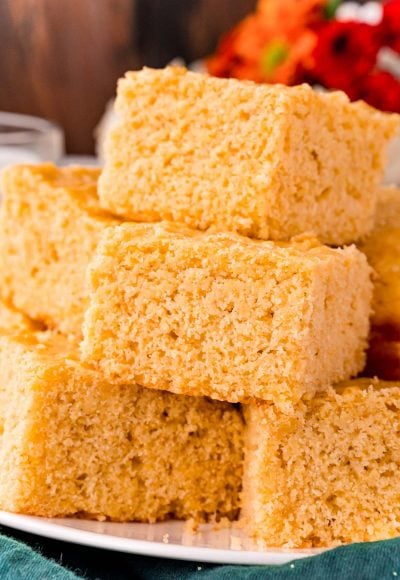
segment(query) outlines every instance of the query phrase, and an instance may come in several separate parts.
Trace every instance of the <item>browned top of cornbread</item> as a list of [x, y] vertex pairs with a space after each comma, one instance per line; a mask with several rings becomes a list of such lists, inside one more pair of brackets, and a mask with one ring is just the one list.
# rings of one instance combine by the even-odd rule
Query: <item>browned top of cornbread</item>
[[40, 327], [32, 321], [26, 316], [21, 312], [14, 308], [13, 306], [2, 300], [0, 300], [0, 328], [2, 333], [4, 329], [14, 331], [18, 330], [22, 331], [26, 330], [27, 331], [40, 330]]
[[[27, 351], [40, 357], [40, 363], [42, 367], [64, 364], [66, 362], [75, 364], [79, 367], [81, 366], [77, 342], [68, 338], [67, 336], [51, 331], [43, 331], [37, 330], [32, 332], [32, 329], [8, 329], [2, 328], [0, 334], [0, 341], [6, 342], [11, 342], [19, 345]], [[84, 365], [81, 370], [85, 370]]]
[[[269, 107], [268, 100], [277, 103], [287, 102], [293, 104], [293, 102], [307, 103], [309, 94], [317, 101], [346, 103], [351, 107], [355, 115], [362, 115], [370, 118], [372, 122], [381, 123], [385, 121], [389, 135], [399, 126], [398, 116], [385, 114], [370, 106], [364, 101], [351, 102], [347, 95], [342, 91], [317, 92], [308, 84], [304, 83], [300, 85], [290, 86], [279, 84], [256, 83], [249, 80], [220, 78], [190, 71], [183, 67], [175, 66], [171, 66], [161, 69], [154, 69], [146, 67], [138, 71], [128, 71], [118, 82], [118, 94], [116, 104], [117, 109], [120, 113], [130, 115], [132, 110], [129, 104], [136, 95], [135, 88], [143, 84], [154, 88], [154, 99], [160, 97], [156, 90], [162, 82], [164, 90], [175, 94], [178, 100], [194, 96], [197, 97], [201, 96], [204, 90], [215, 91], [215, 96], [223, 99], [228, 107], [236, 101], [235, 94], [247, 95], [248, 100], [253, 102], [249, 107], [248, 112], [249, 116], [256, 111], [254, 106], [263, 104]], [[310, 115], [310, 110], [305, 107], [303, 111], [304, 116]]]
[[345, 395], [351, 393], [353, 389], [363, 391], [370, 389], [378, 389], [394, 387], [400, 387], [399, 381], [387, 381], [381, 380], [376, 377], [371, 378], [369, 377], [359, 377], [361, 378], [354, 379], [350, 381], [343, 381], [339, 383], [333, 387], [335, 391], [341, 395]]
[[[305, 396], [299, 404], [302, 410], [318, 405], [323, 401], [329, 399], [346, 400], [354, 400], [359, 396], [364, 396], [369, 392], [375, 391], [380, 392], [378, 390], [394, 388], [398, 389], [400, 394], [400, 381], [392, 380], [383, 380], [377, 377], [357, 377], [359, 378], [341, 381], [333, 385], [327, 386], [326, 389], [319, 391], [311, 397]], [[250, 404], [260, 408], [267, 409], [268, 403], [255, 398]]]
[[3, 189], [8, 192], [13, 190], [22, 191], [30, 190], [33, 194], [35, 187], [40, 188], [46, 187], [53, 190], [61, 189], [68, 190], [68, 193], [76, 204], [84, 211], [92, 215], [100, 217], [110, 217], [109, 213], [102, 210], [99, 205], [97, 194], [97, 182], [101, 172], [100, 168], [80, 166], [76, 166], [58, 167], [51, 163], [44, 163], [40, 164], [23, 164], [10, 166], [3, 170], [1, 177]]
[[[337, 249], [324, 245], [311, 233], [307, 233], [294, 237], [289, 241], [272, 241], [252, 239], [232, 232], [203, 232], [189, 228], [182, 224], [166, 221], [153, 224], [123, 223], [104, 235], [102, 241], [103, 252], [112, 251], [112, 247], [120, 241], [130, 240], [145, 244], [148, 240], [157, 243], [157, 238], [161, 244], [163, 240], [185, 245], [195, 253], [199, 251], [207, 255], [213, 255], [220, 250], [221, 253], [227, 251], [231, 248], [235, 255], [235, 261], [245, 260], [248, 264], [248, 258], [253, 254], [253, 263], [257, 262], [259, 258], [263, 258], [272, 263], [276, 261], [280, 263], [298, 258], [301, 261], [309, 259], [314, 262], [331, 258], [341, 253], [346, 253], [348, 249]], [[112, 245], [106, 246], [107, 237], [112, 241]]]

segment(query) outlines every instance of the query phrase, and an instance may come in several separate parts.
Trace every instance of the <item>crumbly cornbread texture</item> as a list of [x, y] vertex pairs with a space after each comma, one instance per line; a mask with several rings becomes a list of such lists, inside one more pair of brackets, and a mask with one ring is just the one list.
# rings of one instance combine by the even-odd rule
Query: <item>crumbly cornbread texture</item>
[[86, 266], [93, 252], [102, 231], [108, 226], [119, 222], [99, 207], [97, 196], [97, 181], [100, 169], [79, 167], [57, 168], [51, 164], [14, 166], [4, 171], [2, 189], [3, 198], [0, 221], [0, 283], [2, 296], [34, 319], [41, 321], [50, 328], [56, 328], [65, 333], [80, 335], [82, 318], [87, 302], [84, 283]]
[[89, 267], [90, 305], [85, 316], [82, 350], [84, 359], [103, 371], [108, 380], [139, 383], [148, 388], [157, 388], [188, 395], [202, 395], [233, 402], [255, 397], [284, 404], [298, 400], [304, 393], [356, 374], [363, 367], [372, 289], [370, 270], [364, 255], [354, 247], [335, 250], [322, 245], [313, 238], [305, 236], [292, 243], [257, 241], [232, 233], [206, 234], [169, 223], [151, 225], [127, 223], [106, 230]]
[[367, 360], [367, 373], [387, 379], [400, 379], [400, 190], [392, 187], [381, 190], [378, 204], [375, 230], [358, 246], [366, 255], [376, 274], [374, 286], [373, 311], [371, 322], [371, 334]]
[[9, 511], [50, 517], [76, 515], [97, 519], [153, 521], [171, 517], [181, 518], [234, 517], [238, 513], [242, 470], [242, 419], [240, 410], [234, 406], [198, 397], [190, 398], [142, 388], [135, 385], [111, 385], [100, 380], [97, 374], [79, 364], [78, 353], [60, 335], [27, 333], [22, 335], [3, 335], [0, 339], [0, 359], [1, 389], [6, 392], [7, 404], [1, 419], [2, 434], [0, 441], [0, 507]]
[[400, 485], [398, 475], [400, 467], [400, 384], [380, 382], [368, 378], [345, 383], [319, 394], [314, 398], [300, 403], [293, 414], [284, 414], [272, 405], [256, 402], [246, 408], [245, 414], [247, 425], [243, 496], [243, 517], [250, 533], [269, 546], [305, 547], [331, 546], [343, 543], [368, 541], [389, 538], [400, 534]]
[[259, 84], [233, 79], [219, 79], [177, 68], [147, 69], [137, 72], [130, 72], [119, 82], [116, 108], [121, 119], [119, 124], [110, 134], [106, 148], [106, 164], [99, 183], [99, 194], [103, 207], [119, 215], [141, 222], [168, 220], [182, 222], [193, 228], [236, 231], [244, 235], [266, 239], [284, 239], [311, 230], [324, 242], [337, 245], [354, 241], [372, 229], [377, 188], [382, 176], [385, 146], [399, 125], [398, 116], [381, 113], [361, 103], [350, 104], [344, 93], [317, 93], [307, 85], [293, 87]]

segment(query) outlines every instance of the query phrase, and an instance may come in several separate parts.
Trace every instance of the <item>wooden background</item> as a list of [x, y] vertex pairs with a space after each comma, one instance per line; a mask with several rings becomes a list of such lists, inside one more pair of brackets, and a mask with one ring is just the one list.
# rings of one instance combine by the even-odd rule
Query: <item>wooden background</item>
[[37, 115], [56, 121], [62, 125], [66, 133], [68, 152], [73, 153], [91, 153], [93, 149], [93, 129], [104, 111], [105, 103], [114, 95], [116, 80], [127, 70], [147, 65], [158, 67], [163, 66], [175, 57], [180, 56], [189, 62], [210, 53], [213, 49], [221, 33], [227, 30], [254, 7], [256, 0], [0, 0], [0, 110]]

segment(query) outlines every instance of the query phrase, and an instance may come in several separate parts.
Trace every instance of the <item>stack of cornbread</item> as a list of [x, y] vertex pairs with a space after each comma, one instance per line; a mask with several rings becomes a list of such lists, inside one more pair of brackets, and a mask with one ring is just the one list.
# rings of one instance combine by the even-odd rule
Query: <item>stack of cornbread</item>
[[[175, 68], [129, 73], [120, 81], [117, 102], [119, 125], [110, 133], [105, 169], [59, 168], [49, 165], [11, 167], [4, 173], [0, 231], [1, 282], [0, 391], [0, 508], [40, 516], [74, 516], [121, 521], [155, 521], [171, 517], [183, 519], [239, 518], [250, 534], [269, 546], [323, 546], [385, 538], [400, 534], [400, 486], [396, 477], [400, 464], [400, 384], [372, 378], [352, 379], [364, 370], [371, 315], [373, 324], [370, 367], [377, 370], [375, 336], [400, 323], [400, 288], [395, 271], [400, 237], [400, 192], [380, 189], [386, 144], [399, 127], [398, 117], [377, 112], [362, 103], [350, 104], [343, 93], [319, 94], [304, 86], [289, 88], [207, 77]], [[385, 337], [396, 348], [400, 342], [400, 334]]]

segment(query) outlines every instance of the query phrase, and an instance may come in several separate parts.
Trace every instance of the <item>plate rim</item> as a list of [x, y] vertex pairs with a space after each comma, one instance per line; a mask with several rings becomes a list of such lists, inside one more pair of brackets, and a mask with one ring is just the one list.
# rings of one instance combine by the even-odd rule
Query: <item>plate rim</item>
[[[157, 541], [122, 537], [94, 531], [84, 530], [71, 526], [63, 525], [64, 519], [52, 518], [43, 518], [21, 514], [16, 514], [0, 510], [0, 524], [17, 530], [52, 539], [85, 546], [130, 554], [203, 563], [234, 565], [282, 565], [297, 560], [315, 556], [327, 550], [324, 549], [318, 550], [297, 550], [273, 548], [260, 551], [213, 548], [198, 546], [188, 546], [172, 543], [165, 543]], [[73, 522], [75, 518], [68, 518], [68, 522]]]

